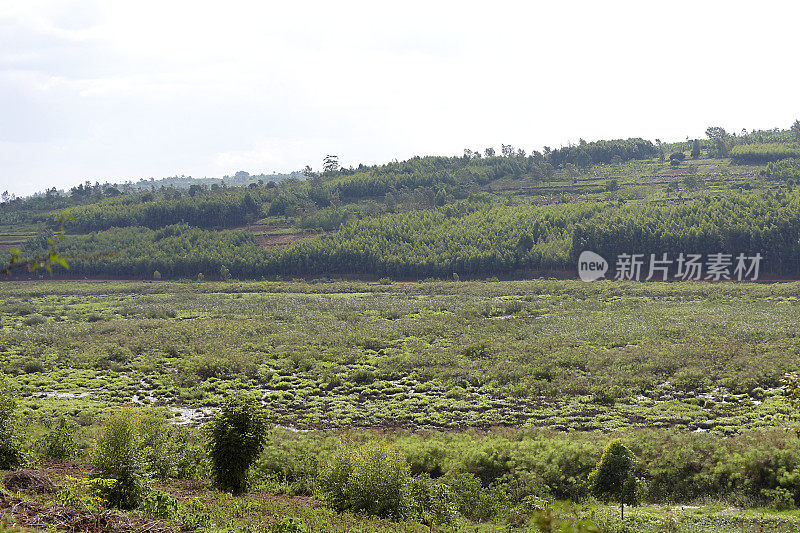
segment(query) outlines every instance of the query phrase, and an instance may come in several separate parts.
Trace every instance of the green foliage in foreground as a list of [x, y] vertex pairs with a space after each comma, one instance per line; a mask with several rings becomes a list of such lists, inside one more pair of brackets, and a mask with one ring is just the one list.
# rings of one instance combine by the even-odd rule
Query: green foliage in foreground
[[219, 488], [237, 494], [245, 491], [247, 487], [247, 472], [260, 453], [267, 439], [267, 421], [256, 399], [250, 396], [237, 395], [228, 398], [222, 407], [221, 412], [212, 422], [209, 429], [209, 450], [214, 480]]
[[132, 509], [137, 507], [147, 491], [147, 475], [145, 463], [145, 455], [147, 451], [143, 449], [140, 431], [140, 419], [131, 408], [118, 410], [106, 421], [92, 451], [92, 465], [103, 478], [116, 480], [103, 491], [103, 498], [113, 506], [125, 509]]
[[409, 466], [400, 451], [379, 442], [370, 442], [354, 448], [346, 444], [341, 447], [329, 466], [324, 469], [320, 476], [320, 487], [327, 501], [335, 508], [341, 510], [361, 511], [383, 517], [400, 517], [404, 510], [404, 491], [410, 477]]
[[14, 417], [14, 412], [16, 408], [16, 401], [5, 378], [0, 377], [0, 469], [8, 469], [17, 466], [22, 460], [22, 452], [18, 436], [15, 427], [16, 421]]

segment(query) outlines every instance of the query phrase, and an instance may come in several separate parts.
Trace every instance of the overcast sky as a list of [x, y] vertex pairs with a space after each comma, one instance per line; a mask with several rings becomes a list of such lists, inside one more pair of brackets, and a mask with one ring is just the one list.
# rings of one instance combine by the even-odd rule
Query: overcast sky
[[613, 2], [506, 2], [373, 1], [270, 2], [0, 0], [0, 189], [25, 195], [51, 186], [68, 187], [87, 179], [100, 182], [178, 175], [217, 177], [240, 170], [254, 173], [297, 170], [308, 164], [318, 170], [325, 154], [338, 154], [343, 164], [376, 163], [428, 154], [451, 155], [506, 143], [529, 150], [577, 141], [637, 136], [675, 140], [701, 136], [709, 124], [735, 130], [789, 126], [800, 114], [800, 74], [797, 69], [799, 2]]

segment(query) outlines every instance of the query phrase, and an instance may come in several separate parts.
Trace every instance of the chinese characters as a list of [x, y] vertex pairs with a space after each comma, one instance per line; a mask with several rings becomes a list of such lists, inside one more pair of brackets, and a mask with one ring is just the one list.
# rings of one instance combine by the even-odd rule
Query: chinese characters
[[741, 281], [745, 280], [756, 281], [759, 276], [760, 265], [763, 258], [760, 253], [750, 256], [743, 253], [736, 255], [723, 253], [697, 254], [687, 254], [681, 253], [676, 257], [670, 257], [668, 253], [656, 254], [624, 254], [617, 255], [615, 280], [626, 280], [665, 281], [669, 279], [678, 280], [704, 280], [711, 281], [734, 280]]

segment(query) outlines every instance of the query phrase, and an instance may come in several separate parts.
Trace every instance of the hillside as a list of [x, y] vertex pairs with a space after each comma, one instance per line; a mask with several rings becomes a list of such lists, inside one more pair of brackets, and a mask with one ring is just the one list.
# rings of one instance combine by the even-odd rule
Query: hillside
[[333, 169], [306, 179], [258, 182], [240, 172], [237, 177], [250, 180], [247, 186], [193, 184], [188, 190], [175, 183], [145, 191], [122, 192], [115, 187], [86, 188], [67, 197], [54, 194], [0, 204], [0, 247], [21, 246], [30, 255], [43, 248], [55, 218], [67, 208], [73, 217], [60, 253], [70, 258], [70, 276], [149, 278], [156, 272], [167, 278], [217, 277], [226, 271], [238, 278], [309, 276], [420, 278], [433, 277], [523, 277], [573, 271], [577, 255], [586, 248], [610, 256], [620, 253], [740, 253], [764, 256], [763, 274], [774, 279], [800, 276], [800, 196], [794, 188], [800, 177], [800, 147], [792, 131], [774, 130], [731, 136], [709, 127], [709, 139], [668, 144], [635, 139], [590, 142], [531, 154], [504, 144], [499, 156], [490, 148], [482, 154], [467, 149], [463, 157], [419, 157], [383, 165]]

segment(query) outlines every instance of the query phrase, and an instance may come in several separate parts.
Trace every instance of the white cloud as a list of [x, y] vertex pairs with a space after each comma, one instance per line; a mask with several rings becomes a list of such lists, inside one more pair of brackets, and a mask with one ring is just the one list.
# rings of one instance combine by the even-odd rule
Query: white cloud
[[529, 150], [578, 140], [638, 135], [667, 139], [701, 135], [708, 124], [718, 123], [730, 129], [785, 126], [800, 115], [799, 74], [792, 68], [799, 8], [795, 3], [764, 1], [757, 7], [730, 2], [674, 2], [668, 5], [639, 2], [494, 2], [412, 1], [400, 3], [299, 1], [295, 2], [102, 1], [0, 0], [0, 187], [25, 193], [84, 180], [113, 180], [174, 174], [217, 175], [241, 169], [253, 172], [296, 170], [307, 164], [318, 167], [325, 154], [336, 152], [346, 164], [372, 163], [419, 154], [450, 153], [509, 142]]

